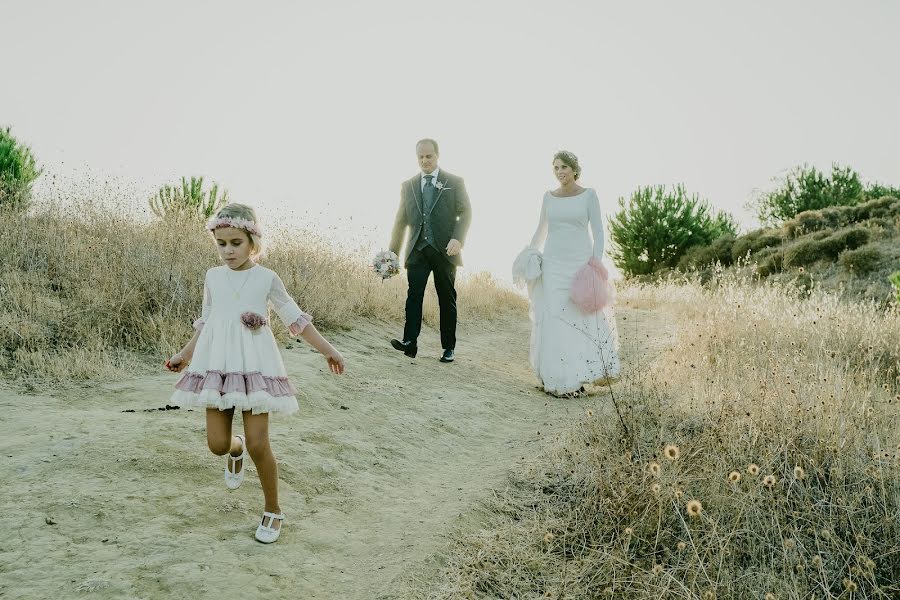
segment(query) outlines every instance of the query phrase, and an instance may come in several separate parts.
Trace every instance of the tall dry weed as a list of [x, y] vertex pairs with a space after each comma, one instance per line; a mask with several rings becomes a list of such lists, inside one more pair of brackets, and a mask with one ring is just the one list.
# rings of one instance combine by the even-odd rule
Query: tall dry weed
[[620, 303], [657, 307], [678, 325], [675, 342], [646, 369], [631, 370], [615, 390], [630, 435], [625, 435], [615, 416], [588, 414], [569, 431], [557, 432], [558, 442], [526, 461], [488, 508], [491, 516], [481, 532], [459, 538], [438, 583], [423, 594], [440, 598], [792, 598], [900, 598], [900, 363], [900, 314], [867, 304], [845, 302], [823, 292], [800, 295], [792, 288], [750, 285], [736, 276], [724, 276], [703, 286], [689, 282], [634, 287], [620, 292]]

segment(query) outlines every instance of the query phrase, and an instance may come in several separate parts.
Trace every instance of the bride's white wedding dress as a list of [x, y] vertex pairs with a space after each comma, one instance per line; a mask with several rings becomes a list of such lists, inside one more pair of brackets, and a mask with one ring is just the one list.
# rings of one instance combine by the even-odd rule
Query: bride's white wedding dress
[[531, 307], [532, 331], [530, 351], [531, 366], [547, 392], [559, 395], [579, 390], [584, 385], [608, 377], [619, 376], [618, 340], [613, 313], [609, 308], [587, 315], [571, 301], [570, 292], [576, 272], [584, 266], [592, 256], [602, 259], [604, 244], [603, 226], [598, 198], [595, 191], [589, 188], [575, 196], [558, 197], [548, 192], [544, 195], [539, 225], [530, 244], [517, 258], [513, 268], [514, 279], [528, 284]]

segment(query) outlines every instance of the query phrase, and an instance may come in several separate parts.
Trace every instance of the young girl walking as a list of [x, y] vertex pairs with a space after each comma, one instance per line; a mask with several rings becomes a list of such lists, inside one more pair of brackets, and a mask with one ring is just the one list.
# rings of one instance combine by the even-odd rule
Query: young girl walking
[[[208, 269], [205, 279], [201, 317], [194, 322], [195, 333], [190, 341], [165, 364], [168, 369], [176, 373], [188, 368], [177, 384], [171, 400], [181, 405], [205, 408], [208, 446], [215, 455], [227, 455], [224, 477], [227, 488], [236, 489], [243, 480], [248, 452], [256, 467], [265, 498], [264, 513], [255, 535], [260, 542], [271, 543], [278, 539], [285, 518], [279, 506], [277, 484], [277, 464], [269, 442], [269, 412], [291, 413], [298, 410], [296, 391], [289, 381], [275, 340], [268, 323], [269, 303], [294, 336], [300, 336], [323, 355], [333, 373], [340, 374], [344, 371], [344, 357], [315, 329], [310, 315], [302, 311], [288, 294], [282, 281], [275, 272], [256, 263], [263, 250], [261, 230], [254, 209], [243, 204], [228, 204], [207, 223], [224, 265]], [[236, 409], [243, 413], [244, 435], [232, 435], [232, 419]]]

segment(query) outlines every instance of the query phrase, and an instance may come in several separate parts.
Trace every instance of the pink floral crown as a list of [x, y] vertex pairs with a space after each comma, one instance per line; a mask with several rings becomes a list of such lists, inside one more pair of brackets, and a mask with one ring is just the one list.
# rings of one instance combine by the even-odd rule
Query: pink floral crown
[[258, 225], [252, 221], [246, 219], [234, 217], [217, 217], [210, 219], [207, 223], [206, 228], [211, 232], [219, 228], [231, 227], [245, 230], [250, 234], [262, 237], [262, 232]]

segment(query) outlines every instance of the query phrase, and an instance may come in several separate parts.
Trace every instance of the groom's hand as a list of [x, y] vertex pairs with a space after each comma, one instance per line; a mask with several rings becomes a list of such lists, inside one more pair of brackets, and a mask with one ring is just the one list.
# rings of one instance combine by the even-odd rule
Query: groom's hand
[[462, 246], [460, 242], [455, 239], [451, 239], [448, 244], [446, 250], [448, 256], [455, 256], [459, 254], [461, 250]]

